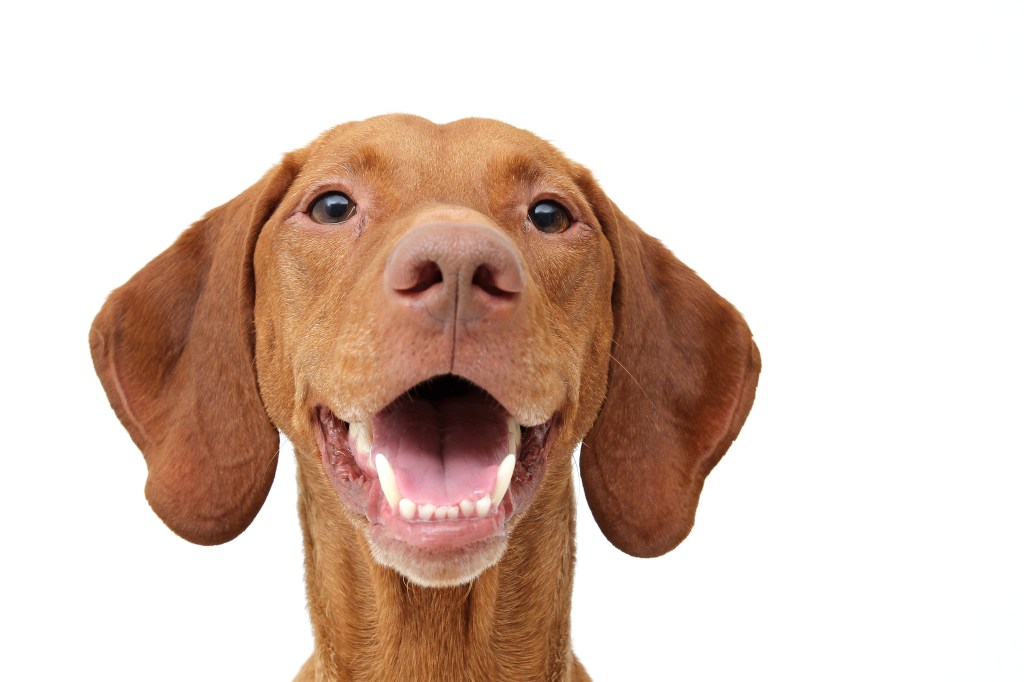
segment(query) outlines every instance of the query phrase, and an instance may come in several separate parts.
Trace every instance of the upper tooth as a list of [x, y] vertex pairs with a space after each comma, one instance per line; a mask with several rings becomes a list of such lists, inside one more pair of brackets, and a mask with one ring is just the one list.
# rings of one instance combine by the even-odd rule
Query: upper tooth
[[373, 441], [372, 436], [372, 431], [368, 424], [361, 422], [352, 422], [349, 427], [349, 434], [353, 437], [357, 451], [363, 454], [369, 455], [372, 450]]
[[517, 452], [520, 444], [520, 440], [521, 436], [519, 423], [510, 415], [507, 422], [508, 426], [508, 452], [513, 454]]
[[399, 491], [395, 474], [391, 466], [386, 457], [383, 453], [377, 453], [376, 460], [377, 476], [383, 493], [393, 511], [398, 509], [401, 497]]
[[505, 458], [500, 465], [497, 472], [497, 478], [494, 490], [490, 499], [496, 507], [501, 502], [507, 491], [510, 485], [516, 463], [516, 456], [513, 452]]

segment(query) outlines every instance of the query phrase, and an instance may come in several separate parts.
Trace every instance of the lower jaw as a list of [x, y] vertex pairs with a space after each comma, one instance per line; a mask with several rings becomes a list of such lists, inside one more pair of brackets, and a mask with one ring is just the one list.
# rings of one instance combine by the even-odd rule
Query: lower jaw
[[416, 585], [431, 588], [453, 587], [471, 582], [501, 559], [506, 549], [509, 523], [529, 506], [546, 464], [542, 462], [533, 472], [537, 478], [536, 483], [524, 489], [511, 490], [499, 506], [486, 518], [450, 521], [408, 521], [392, 514], [377, 485], [366, 485], [359, 482], [338, 480], [328, 466], [329, 477], [341, 504], [348, 508], [357, 526], [362, 526], [373, 558], [378, 564], [394, 570]]
[[[452, 587], [469, 583], [500, 560], [506, 549], [508, 524], [513, 514], [511, 491], [497, 508], [484, 518], [449, 521], [409, 521], [393, 514], [376, 484], [363, 488], [353, 481], [340, 481], [330, 476], [334, 488], [359, 525], [363, 526], [372, 556], [378, 564], [395, 570], [411, 582], [423, 587], [436, 588]], [[353, 486], [358, 486], [362, 495], [353, 495]]]
[[377, 542], [391, 541], [403, 543], [412, 549], [441, 553], [454, 551], [466, 546], [494, 537], [504, 537], [506, 533], [507, 503], [504, 504], [485, 518], [450, 521], [409, 521], [396, 517], [388, 511], [374, 518], [366, 517], [370, 524], [370, 538]]
[[378, 564], [393, 569], [415, 584], [431, 588], [451, 587], [469, 583], [500, 560], [506, 549], [507, 539], [505, 532], [492, 534], [476, 541], [454, 546], [413, 546], [384, 532], [380, 525], [369, 529], [369, 543], [372, 555]]

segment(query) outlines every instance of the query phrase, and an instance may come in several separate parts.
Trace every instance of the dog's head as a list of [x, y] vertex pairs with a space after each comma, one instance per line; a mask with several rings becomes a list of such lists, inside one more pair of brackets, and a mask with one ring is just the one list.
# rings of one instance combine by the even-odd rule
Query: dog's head
[[658, 242], [642, 232], [605, 196], [588, 172], [530, 133], [494, 121], [471, 119], [440, 126], [416, 117], [388, 116], [337, 127], [285, 159], [239, 197], [211, 212], [107, 299], [90, 332], [94, 362], [112, 406], [149, 463], [147, 496], [155, 511], [178, 535], [207, 545], [232, 539], [252, 521], [267, 493], [275, 472], [279, 429], [294, 443], [305, 481], [324, 492], [328, 512], [363, 531], [375, 558], [423, 585], [448, 585], [469, 581], [501, 558], [509, 535], [537, 497], [566, 491], [573, 448], [582, 441], [580, 464], [587, 500], [603, 532], [618, 548], [638, 556], [656, 556], [676, 546], [689, 532], [704, 479], [735, 438], [752, 403], [759, 369], [758, 352], [740, 315]]

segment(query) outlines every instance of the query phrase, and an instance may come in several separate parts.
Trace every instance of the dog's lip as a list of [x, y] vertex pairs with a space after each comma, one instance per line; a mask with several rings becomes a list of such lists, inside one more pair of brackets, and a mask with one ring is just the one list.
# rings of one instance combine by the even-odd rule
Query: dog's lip
[[310, 387], [309, 413], [315, 418], [320, 407], [326, 407], [341, 420], [347, 424], [358, 423], [367, 423], [417, 387], [445, 377], [453, 377], [470, 383], [489, 394], [501, 407], [521, 425], [527, 428], [546, 425], [562, 411], [562, 405], [567, 399], [563, 391], [551, 402], [543, 402], [547, 406], [520, 403], [516, 395], [505, 390], [491, 376], [472, 376], [458, 372], [441, 372], [422, 375], [411, 382], [400, 384], [400, 388], [393, 387], [382, 397], [375, 397], [372, 402], [357, 401], [347, 405], [332, 396], [334, 391], [323, 391]]
[[547, 458], [560, 423], [557, 411], [541, 424], [523, 428], [523, 439], [517, 451], [513, 479], [506, 494], [483, 518], [408, 520], [391, 507], [383, 492], [371, 455], [366, 462], [358, 461], [349, 431], [351, 424], [340, 420], [328, 406], [319, 403], [314, 409], [317, 426], [316, 433], [325, 472], [343, 503], [359, 517], [364, 517], [369, 525], [370, 538], [393, 543], [397, 542], [415, 551], [464, 551], [475, 544], [506, 535], [508, 522], [529, 505], [543, 476]]

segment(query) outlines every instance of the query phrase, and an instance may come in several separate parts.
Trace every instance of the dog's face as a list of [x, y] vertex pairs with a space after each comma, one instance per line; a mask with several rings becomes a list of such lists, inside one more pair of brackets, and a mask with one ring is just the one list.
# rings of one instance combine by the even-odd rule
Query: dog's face
[[493, 121], [470, 119], [441, 126], [410, 116], [388, 116], [338, 127], [287, 157], [250, 189], [208, 215], [110, 297], [94, 323], [91, 339], [94, 360], [113, 407], [148, 460], [148, 500], [173, 530], [196, 543], [224, 542], [243, 530], [258, 510], [273, 478], [279, 429], [295, 444], [304, 491], [312, 501], [305, 515], [322, 539], [343, 524], [362, 532], [375, 559], [425, 586], [466, 583], [501, 558], [518, 524], [540, 503], [570, 505], [570, 453], [582, 439], [580, 466], [589, 505], [606, 536], [625, 552], [650, 557], [674, 548], [689, 532], [704, 478], [735, 438], [752, 403], [759, 367], [757, 350], [739, 313], [619, 211], [585, 170], [530, 133]]
[[261, 232], [255, 250], [255, 315], [257, 368], [263, 399], [272, 420], [296, 445], [301, 464], [328, 479], [350, 522], [365, 531], [376, 559], [424, 585], [444, 585], [470, 580], [501, 557], [510, 527], [528, 506], [543, 478], [548, 457], [567, 458], [592, 424], [605, 391], [612, 322], [610, 305], [614, 266], [610, 246], [577, 179], [581, 171], [532, 134], [489, 121], [467, 120], [441, 127], [412, 117], [378, 119], [336, 128], [301, 154], [287, 191]]

